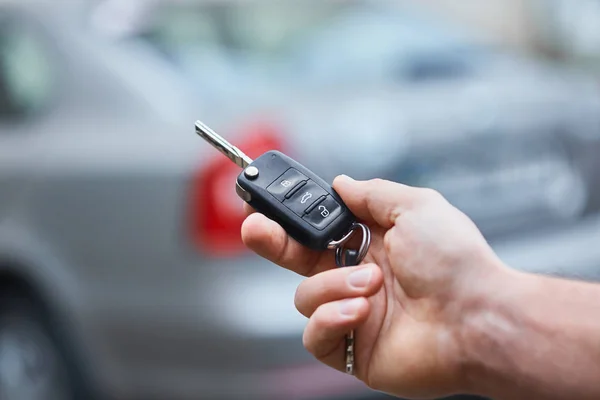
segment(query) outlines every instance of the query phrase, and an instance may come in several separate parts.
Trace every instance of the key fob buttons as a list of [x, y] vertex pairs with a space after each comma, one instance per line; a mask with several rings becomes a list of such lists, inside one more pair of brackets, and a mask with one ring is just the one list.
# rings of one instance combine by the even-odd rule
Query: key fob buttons
[[322, 230], [328, 226], [341, 212], [341, 207], [331, 196], [327, 196], [324, 200], [320, 201], [315, 207], [311, 207], [306, 215], [302, 218], [318, 230]]
[[314, 182], [309, 180], [288, 199], [285, 199], [284, 204], [286, 206], [296, 214], [302, 218], [306, 209], [308, 208], [320, 198], [327, 195], [326, 191]]
[[341, 212], [341, 206], [321, 187], [294, 168], [290, 168], [267, 187], [267, 191], [281, 202], [288, 208], [318, 230], [322, 230], [328, 226]]
[[290, 168], [267, 187], [267, 191], [281, 202], [285, 201], [286, 194], [296, 187], [300, 182], [308, 180], [308, 178], [294, 168]]

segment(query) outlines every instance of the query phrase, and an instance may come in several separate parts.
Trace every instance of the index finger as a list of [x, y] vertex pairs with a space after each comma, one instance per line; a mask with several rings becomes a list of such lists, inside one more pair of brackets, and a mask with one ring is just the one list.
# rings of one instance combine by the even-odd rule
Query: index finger
[[242, 240], [246, 246], [262, 257], [292, 271], [304, 276], [311, 276], [332, 268], [335, 266], [334, 252], [328, 251], [319, 252], [303, 246], [288, 235], [280, 225], [263, 215], [255, 212], [248, 216], [242, 224], [241, 232]]

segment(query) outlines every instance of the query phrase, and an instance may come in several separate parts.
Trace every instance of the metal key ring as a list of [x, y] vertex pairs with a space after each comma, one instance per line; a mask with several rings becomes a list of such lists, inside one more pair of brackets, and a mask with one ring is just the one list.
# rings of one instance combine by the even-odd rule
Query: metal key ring
[[330, 250], [339, 248], [341, 246], [347, 242], [353, 235], [355, 230], [354, 225], [357, 223], [353, 223], [350, 230], [340, 239], [336, 241], [332, 240], [327, 246], [327, 249], [331, 249]]
[[345, 235], [338, 241], [331, 241], [328, 245], [328, 249], [335, 249], [336, 264], [339, 266], [344, 266], [343, 254], [344, 248], [344, 244], [350, 240], [356, 231], [360, 228], [362, 231], [362, 241], [358, 251], [358, 254], [356, 263], [359, 264], [365, 257], [367, 253], [371, 243], [371, 233], [369, 228], [365, 224], [355, 222], [351, 226], [349, 232]]

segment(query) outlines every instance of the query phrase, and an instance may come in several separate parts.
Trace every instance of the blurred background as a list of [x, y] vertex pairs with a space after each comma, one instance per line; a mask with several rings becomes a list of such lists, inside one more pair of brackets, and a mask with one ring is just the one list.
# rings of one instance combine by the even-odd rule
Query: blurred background
[[318, 365], [302, 347], [301, 336], [306, 320], [294, 309], [293, 296], [300, 278], [249, 253], [240, 243], [242, 208], [233, 186], [239, 169], [196, 136], [192, 125], [199, 118], [254, 157], [269, 149], [283, 150], [329, 181], [342, 172], [360, 180], [379, 177], [413, 185], [435, 187], [475, 221], [504, 261], [522, 270], [594, 280], [600, 276], [600, 0], [394, 0], [220, 0], [0, 0], [0, 400], [140, 399], [382, 399], [352, 378]]

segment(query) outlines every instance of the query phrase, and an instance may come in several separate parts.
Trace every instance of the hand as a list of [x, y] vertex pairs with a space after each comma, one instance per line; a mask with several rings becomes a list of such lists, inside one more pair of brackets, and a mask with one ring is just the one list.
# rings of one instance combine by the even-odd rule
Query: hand
[[333, 186], [353, 213], [372, 230], [372, 245], [362, 266], [336, 268], [332, 251], [314, 253], [291, 239], [279, 225], [259, 213], [251, 213], [242, 226], [243, 242], [258, 254], [285, 268], [308, 277], [298, 288], [295, 299], [296, 308], [309, 319], [303, 338], [304, 345], [317, 359], [334, 368], [344, 372], [344, 335], [352, 329], [356, 329], [355, 360], [356, 376], [374, 389], [403, 397], [436, 397], [468, 392], [468, 361], [463, 347], [464, 317], [490, 281], [494, 281], [504, 268], [472, 221], [433, 190], [416, 188], [381, 180], [355, 181], [342, 175], [334, 181]]

